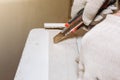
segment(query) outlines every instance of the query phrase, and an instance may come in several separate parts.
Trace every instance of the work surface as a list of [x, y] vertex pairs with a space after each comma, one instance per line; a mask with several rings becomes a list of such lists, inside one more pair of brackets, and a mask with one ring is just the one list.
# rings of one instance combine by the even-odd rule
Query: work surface
[[53, 41], [53, 36], [54, 36], [60, 31], [58, 30], [53, 30], [37, 29], [33, 29], [29, 34], [24, 50], [18, 67], [14, 80], [77, 80], [77, 64], [75, 60], [79, 53], [78, 47], [78, 43], [80, 39], [81, 38], [77, 39], [76, 37], [71, 38], [57, 44], [54, 44]]

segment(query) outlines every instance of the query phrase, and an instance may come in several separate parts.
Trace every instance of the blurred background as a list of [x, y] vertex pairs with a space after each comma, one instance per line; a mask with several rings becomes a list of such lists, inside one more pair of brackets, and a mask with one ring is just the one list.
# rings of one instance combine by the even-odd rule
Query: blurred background
[[46, 22], [65, 22], [67, 21], [69, 17], [71, 1], [69, 0], [0, 0], [0, 80], [13, 80], [17, 69], [17, 67], [19, 63], [20, 58], [22, 54], [22, 52], [24, 48], [25, 42], [29, 33], [30, 30], [34, 28], [39, 28], [43, 27], [43, 23]]

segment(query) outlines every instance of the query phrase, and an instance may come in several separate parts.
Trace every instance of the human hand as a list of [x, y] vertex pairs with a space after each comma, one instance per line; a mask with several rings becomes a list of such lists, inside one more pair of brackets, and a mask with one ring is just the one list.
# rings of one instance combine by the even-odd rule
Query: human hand
[[99, 20], [103, 19], [103, 15], [102, 17], [101, 15], [105, 14], [113, 13], [113, 10], [118, 9], [114, 7], [116, 6], [111, 5], [113, 6], [110, 6], [105, 10], [101, 13], [102, 14], [98, 16], [96, 18], [95, 17], [98, 12], [102, 5], [104, 4], [105, 0], [74, 0], [71, 12], [71, 17], [74, 17], [78, 11], [84, 8], [83, 16], [82, 17], [84, 24], [88, 26], [88, 25], [93, 21], [94, 17], [96, 22], [101, 21]]

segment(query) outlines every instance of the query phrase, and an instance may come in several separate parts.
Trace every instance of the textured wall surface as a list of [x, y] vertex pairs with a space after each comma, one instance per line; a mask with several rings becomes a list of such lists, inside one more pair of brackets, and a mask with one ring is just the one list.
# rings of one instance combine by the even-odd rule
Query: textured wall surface
[[67, 20], [68, 16], [69, 8], [68, 10], [69, 4], [69, 0], [0, 0], [0, 80], [13, 80], [13, 78], [15, 74], [19, 60], [21, 56], [22, 51], [24, 47], [24, 44], [25, 42], [29, 31], [33, 28], [43, 27], [43, 23], [46, 22], [64, 22]]

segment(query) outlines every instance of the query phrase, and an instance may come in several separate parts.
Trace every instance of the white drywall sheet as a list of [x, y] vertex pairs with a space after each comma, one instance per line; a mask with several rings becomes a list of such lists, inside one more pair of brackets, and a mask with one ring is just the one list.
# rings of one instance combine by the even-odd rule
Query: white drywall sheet
[[76, 64], [75, 60], [78, 54], [77, 41], [75, 37], [64, 41], [57, 44], [54, 44], [52, 40], [53, 40], [53, 36], [54, 36], [60, 31], [58, 30], [53, 30], [37, 29], [33, 29], [30, 33], [25, 46], [20, 62], [17, 70], [16, 75], [14, 80], [77, 80], [77, 62]]

